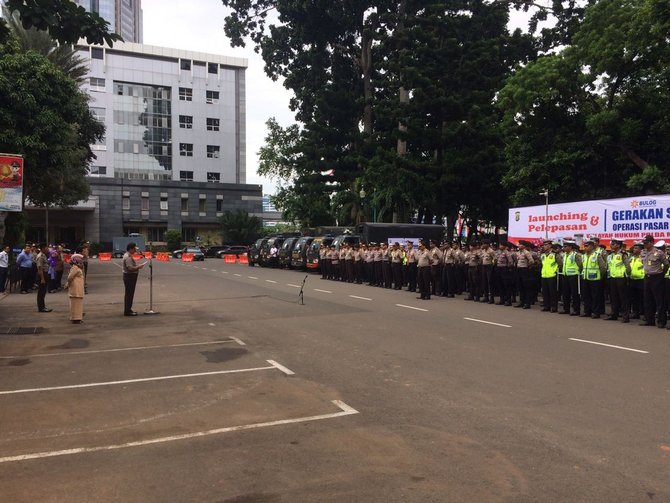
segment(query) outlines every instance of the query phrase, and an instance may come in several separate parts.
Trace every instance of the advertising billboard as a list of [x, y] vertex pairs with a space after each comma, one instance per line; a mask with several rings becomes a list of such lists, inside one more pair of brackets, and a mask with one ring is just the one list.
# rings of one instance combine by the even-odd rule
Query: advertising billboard
[[560, 241], [565, 238], [573, 238], [580, 242], [586, 238], [597, 237], [606, 244], [611, 239], [619, 239], [629, 244], [642, 240], [647, 235], [652, 235], [658, 240], [670, 240], [670, 194], [656, 196], [640, 196], [616, 199], [586, 201], [549, 205], [547, 214], [545, 205], [509, 209], [509, 217], [508, 232], [509, 240], [515, 243], [522, 239], [537, 243], [542, 241], [547, 233], [549, 239]]
[[0, 153], [0, 211], [19, 212], [23, 210], [23, 158], [17, 155]]

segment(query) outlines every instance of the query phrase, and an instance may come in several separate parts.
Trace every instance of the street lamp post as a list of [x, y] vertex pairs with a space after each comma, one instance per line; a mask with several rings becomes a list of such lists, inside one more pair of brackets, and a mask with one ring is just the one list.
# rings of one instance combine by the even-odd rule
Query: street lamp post
[[545, 196], [545, 239], [549, 240], [548, 239], [548, 224], [549, 202], [549, 192], [547, 188], [546, 188], [542, 190], [544, 191], [539, 193], [539, 195], [541, 195]]
[[364, 189], [362, 188], [359, 193], [359, 194], [361, 201], [362, 223], [363, 222], [365, 221], [365, 201], [366, 193]]

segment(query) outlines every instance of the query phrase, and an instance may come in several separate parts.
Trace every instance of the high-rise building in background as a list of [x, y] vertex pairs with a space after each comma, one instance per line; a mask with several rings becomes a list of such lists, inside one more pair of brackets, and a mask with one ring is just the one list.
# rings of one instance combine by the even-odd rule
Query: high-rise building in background
[[85, 8], [87, 11], [96, 13], [108, 22], [112, 30], [122, 36], [126, 42], [130, 42], [143, 43], [143, 24], [141, 4], [141, 0], [76, 0], [77, 4]]

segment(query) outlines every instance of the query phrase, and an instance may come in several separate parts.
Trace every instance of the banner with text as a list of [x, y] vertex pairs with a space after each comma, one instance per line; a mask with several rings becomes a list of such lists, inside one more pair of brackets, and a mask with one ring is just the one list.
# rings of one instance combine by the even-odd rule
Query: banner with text
[[658, 240], [670, 240], [670, 195], [644, 196], [615, 199], [586, 201], [549, 205], [547, 214], [546, 205], [509, 209], [508, 239], [516, 244], [521, 238], [536, 243], [541, 242], [547, 233], [549, 239], [561, 241], [566, 238], [576, 239], [579, 244], [586, 238], [597, 237], [606, 244], [612, 239], [619, 239], [629, 244], [639, 241], [647, 235], [652, 235]]
[[0, 211], [19, 212], [23, 210], [23, 157], [11, 154], [0, 154]]

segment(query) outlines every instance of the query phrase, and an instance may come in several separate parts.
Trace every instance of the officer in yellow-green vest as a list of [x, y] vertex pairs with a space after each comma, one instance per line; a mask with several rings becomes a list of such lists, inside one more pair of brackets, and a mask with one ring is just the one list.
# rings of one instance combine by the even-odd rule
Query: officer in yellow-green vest
[[585, 249], [583, 257], [582, 278], [581, 289], [584, 302], [584, 313], [579, 316], [584, 317], [590, 317], [597, 320], [604, 312], [604, 306], [601, 302], [602, 297], [602, 280], [605, 276], [607, 271], [606, 264], [602, 254], [595, 251], [595, 243], [591, 239], [584, 242]]
[[[580, 293], [581, 289], [580, 284], [581, 280], [580, 276], [582, 272], [582, 256], [578, 251], [578, 247], [575, 241], [565, 240], [562, 259], [562, 286], [563, 308], [560, 314], [569, 314], [572, 316], [579, 316], [581, 309], [581, 298]], [[569, 310], [572, 306], [572, 312]]]
[[629, 323], [630, 307], [627, 284], [631, 271], [630, 261], [627, 255], [622, 249], [623, 242], [613, 238], [610, 243], [611, 253], [607, 255], [607, 262], [609, 281], [611, 308], [611, 314], [605, 319], [615, 321], [620, 317], [623, 323]]
[[558, 312], [558, 265], [557, 254], [552, 248], [552, 241], [547, 240], [543, 242], [543, 251], [540, 256], [541, 270], [541, 284], [543, 300], [543, 306], [541, 311], [546, 312]]
[[643, 309], [644, 301], [643, 303], [644, 266], [641, 254], [644, 245], [640, 242], [633, 245], [629, 259], [631, 270], [628, 285], [628, 290], [631, 309], [631, 319], [639, 319]]

